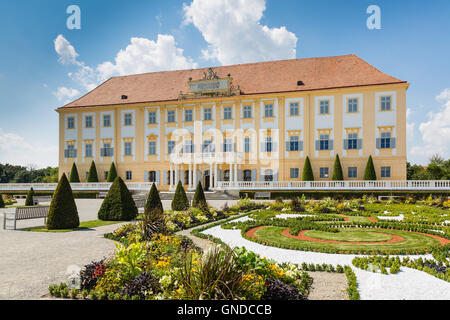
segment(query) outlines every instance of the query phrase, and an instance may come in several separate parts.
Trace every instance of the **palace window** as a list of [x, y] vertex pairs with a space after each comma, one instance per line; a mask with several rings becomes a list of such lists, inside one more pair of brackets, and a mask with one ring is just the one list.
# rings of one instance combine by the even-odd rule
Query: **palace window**
[[105, 143], [104, 142], [103, 147], [101, 150], [101, 156], [104, 157], [112, 157], [113, 155], [113, 148], [111, 147], [111, 143]]
[[130, 113], [126, 113], [124, 116], [124, 125], [127, 126], [131, 126], [132, 124], [132, 114]]
[[230, 172], [229, 170], [225, 170], [224, 173], [224, 181], [230, 181]]
[[348, 178], [357, 178], [357, 167], [349, 167], [348, 170]]
[[232, 107], [224, 107], [224, 120], [228, 120], [232, 119]]
[[212, 120], [212, 109], [210, 108], [205, 108], [204, 111], [204, 119], [205, 121], [209, 121]]
[[249, 105], [247, 105], [243, 107], [243, 118], [246, 119], [251, 119], [252, 117], [252, 107]]
[[320, 114], [324, 115], [329, 114], [329, 100], [324, 100], [320, 101]]
[[244, 142], [244, 149], [245, 153], [249, 153], [251, 150], [251, 141], [250, 137], [245, 137]]
[[156, 124], [157, 120], [156, 112], [149, 112], [148, 115], [149, 116], [148, 121], [149, 119], [148, 123], [151, 124]]
[[192, 122], [193, 120], [193, 110], [185, 110], [185, 122]]
[[132, 180], [132, 171], [126, 171], [126, 180]]
[[156, 155], [156, 141], [150, 141], [149, 144], [149, 155]]
[[272, 137], [265, 137], [264, 142], [264, 147], [263, 151], [266, 152], [272, 152], [273, 143], [272, 142]]
[[224, 139], [223, 150], [223, 152], [232, 152], [232, 139]]
[[264, 115], [266, 118], [271, 117], [273, 117], [273, 104], [266, 104], [265, 107], [265, 111]]
[[380, 148], [383, 149], [387, 149], [391, 148], [391, 133], [389, 132], [382, 132], [381, 135], [380, 144]]
[[168, 114], [167, 121], [169, 123], [174, 123], [175, 121], [175, 112], [174, 110], [170, 110], [169, 112], [168, 110], [167, 116]]
[[290, 168], [290, 178], [293, 179], [298, 179], [299, 177], [299, 168]]
[[350, 113], [354, 113], [358, 112], [358, 99], [356, 98], [351, 98], [353, 99], [348, 99], [348, 112]]
[[251, 170], [244, 170], [243, 172], [244, 178], [243, 176], [244, 180], [245, 181], [252, 181], [252, 174]]
[[107, 180], [109, 173], [108, 171], [104, 171], [104, 180]]
[[319, 150], [329, 150], [329, 135], [327, 134], [322, 134], [321, 136], [320, 134], [319, 146]]
[[299, 136], [290, 136], [290, 139], [288, 147], [289, 147], [288, 151], [299, 151]]
[[66, 150], [64, 151], [65, 153], [65, 158], [76, 158], [77, 156], [77, 148], [76, 150], [73, 144], [69, 144], [71, 145], [68, 145]]
[[299, 103], [297, 102], [293, 103], [290, 103], [290, 116], [298, 116], [299, 114]]
[[186, 140], [184, 141], [183, 152], [186, 153], [193, 153], [194, 151], [194, 146], [192, 142], [192, 140]]
[[85, 157], [87, 158], [91, 158], [92, 156], [92, 144], [85, 144]]
[[384, 178], [390, 178], [391, 176], [391, 167], [381, 167], [381, 177]]
[[131, 156], [132, 154], [132, 143], [130, 142], [125, 142], [124, 145], [124, 155], [127, 156]]
[[320, 169], [320, 178], [325, 179], [329, 177], [329, 168], [325, 167], [321, 168]]
[[103, 127], [111, 127], [111, 115], [104, 115], [103, 118]]
[[349, 150], [356, 149], [358, 149], [357, 143], [357, 139], [358, 137], [357, 133], [349, 133], [348, 136], [347, 146]]
[[266, 169], [264, 172], [264, 181], [268, 182], [273, 181], [273, 170], [269, 169]]
[[391, 96], [383, 96], [381, 97], [380, 98], [380, 107], [381, 111], [390, 111], [391, 109]]
[[71, 117], [67, 118], [67, 128], [70, 129], [74, 129], [75, 127], [75, 119], [74, 117]]
[[88, 128], [92, 128], [93, 126], [93, 117], [91, 116], [86, 116], [85, 119], [85, 127]]
[[156, 182], [156, 176], [157, 178], [156, 171], [150, 171], [148, 174], [149, 183], [150, 182]]
[[215, 152], [214, 144], [213, 144], [211, 139], [207, 139], [209, 140], [204, 140], [203, 145], [203, 152], [205, 153], [210, 152], [212, 152], [210, 153]]
[[175, 141], [169, 140], [168, 143], [168, 154], [170, 154], [174, 151], [175, 145]]

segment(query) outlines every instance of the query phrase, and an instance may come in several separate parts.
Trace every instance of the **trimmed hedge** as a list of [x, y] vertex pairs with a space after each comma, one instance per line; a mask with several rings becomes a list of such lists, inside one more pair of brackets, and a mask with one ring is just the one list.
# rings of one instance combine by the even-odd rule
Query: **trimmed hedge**
[[30, 189], [27, 194], [27, 196], [25, 202], [25, 206], [32, 206], [34, 205], [33, 196], [35, 195], [34, 192], [33, 188], [30, 188]]
[[117, 171], [114, 162], [112, 162], [108, 174], [107, 178], [107, 182], [114, 182], [117, 176]]
[[70, 229], [79, 227], [80, 222], [77, 209], [70, 185], [64, 172], [61, 178], [53, 195], [49, 210], [47, 217], [47, 221], [46, 226], [48, 230], [61, 229]]
[[76, 164], [75, 163], [74, 161], [73, 166], [72, 166], [69, 178], [69, 182], [72, 183], [80, 183], [80, 180]]
[[181, 182], [182, 181], [179, 181], [171, 204], [172, 210], [177, 211], [181, 211], [188, 210], [189, 208], [189, 201], [187, 197], [186, 193]]
[[333, 171], [332, 180], [335, 181], [343, 181], [344, 179], [343, 172], [340, 160], [339, 155], [337, 154], [335, 159]]
[[310, 161], [308, 156], [307, 155], [305, 162], [303, 170], [302, 179], [304, 181], [314, 181], [314, 177]]
[[110, 189], [102, 204], [98, 213], [98, 219], [106, 221], [128, 221], [132, 220], [136, 218], [138, 214], [138, 210], [130, 192], [125, 184], [121, 178], [117, 177], [110, 188]]
[[365, 170], [363, 179], [365, 180], [369, 180], [374, 181], [372, 180], [377, 180], [376, 175], [376, 174], [372, 158], [371, 154], [368, 159], [367, 164]]
[[201, 209], [208, 205], [207, 204], [207, 203], [203, 188], [201, 182], [199, 181], [197, 185], [195, 193], [193, 198], [192, 205], [193, 207]]
[[92, 183], [99, 182], [96, 166], [94, 161], [92, 161], [91, 164], [88, 174], [87, 181], [88, 183]]
[[5, 208], [5, 202], [4, 202], [2, 194], [0, 194], [0, 208]]
[[155, 184], [156, 183], [153, 183], [151, 188], [145, 205], [144, 212], [145, 214], [149, 214], [151, 212], [155, 210], [157, 210], [161, 212], [164, 212], [162, 203], [159, 194], [159, 192]]

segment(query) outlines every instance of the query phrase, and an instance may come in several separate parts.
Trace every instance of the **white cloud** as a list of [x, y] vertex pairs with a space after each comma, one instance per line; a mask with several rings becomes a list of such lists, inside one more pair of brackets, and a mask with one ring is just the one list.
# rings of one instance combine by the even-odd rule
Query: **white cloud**
[[298, 39], [294, 33], [288, 31], [286, 27], [272, 28], [261, 24], [261, 19], [266, 8], [265, 0], [193, 0], [190, 5], [184, 5], [185, 23], [192, 23], [202, 34], [205, 40], [209, 44], [207, 49], [202, 49], [202, 58], [209, 60], [217, 60], [223, 65], [271, 60], [289, 59], [296, 58], [296, 47]]
[[25, 138], [14, 133], [10, 133], [4, 132], [0, 127], [0, 163], [9, 163], [15, 165], [27, 166], [31, 164], [35, 165], [39, 168], [50, 166], [56, 166], [58, 161], [58, 150], [57, 146], [45, 146], [38, 142], [34, 141], [31, 143], [25, 140]]
[[56, 96], [59, 101], [62, 101], [67, 99], [71, 99], [79, 95], [81, 93], [76, 89], [63, 87], [59, 87], [53, 94]]
[[415, 147], [411, 150], [411, 153], [417, 155], [425, 155], [429, 157], [436, 153], [445, 158], [450, 157], [450, 89], [445, 89], [435, 98], [443, 103], [442, 109], [437, 112], [429, 112], [427, 115], [429, 121], [423, 122], [419, 125], [419, 130], [422, 134], [423, 146]]
[[406, 119], [407, 117], [407, 122], [406, 126], [407, 132], [407, 138], [408, 140], [412, 140], [414, 137], [415, 123], [409, 121], [411, 117], [412, 111], [410, 108], [407, 108]]
[[78, 54], [75, 49], [61, 34], [55, 40], [55, 50], [58, 54], [60, 63], [65, 64], [71, 64], [78, 67], [76, 71], [68, 73], [68, 76], [87, 91], [92, 90], [102, 82], [113, 76], [152, 72], [170, 70], [196, 68], [197, 64], [187, 57], [183, 56], [183, 49], [178, 48], [173, 35], [165, 35], [159, 34], [156, 41], [144, 38], [131, 38], [130, 43], [125, 49], [119, 51], [113, 63], [109, 61], [102, 63], [95, 67], [88, 66], [83, 62], [77, 60]]

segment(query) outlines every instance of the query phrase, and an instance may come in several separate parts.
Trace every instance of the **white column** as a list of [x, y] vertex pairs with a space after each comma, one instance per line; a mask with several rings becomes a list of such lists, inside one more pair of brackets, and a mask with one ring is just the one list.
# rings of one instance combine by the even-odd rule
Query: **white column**
[[239, 164], [235, 163], [234, 176], [234, 181], [236, 186], [237, 186], [238, 176], [238, 165]]
[[210, 163], [210, 170], [209, 170], [210, 175], [209, 177], [210, 181], [209, 185], [210, 183], [210, 189], [214, 188], [213, 187], [213, 165], [214, 164]]
[[175, 188], [178, 184], [179, 180], [179, 168], [177, 163], [175, 166]]
[[196, 188], [197, 184], [197, 166], [194, 162], [193, 167], [193, 188]]
[[234, 164], [230, 163], [229, 176], [229, 178], [230, 186], [233, 180], [233, 165]]
[[218, 174], [218, 172], [217, 163], [214, 163], [214, 189], [217, 188]]

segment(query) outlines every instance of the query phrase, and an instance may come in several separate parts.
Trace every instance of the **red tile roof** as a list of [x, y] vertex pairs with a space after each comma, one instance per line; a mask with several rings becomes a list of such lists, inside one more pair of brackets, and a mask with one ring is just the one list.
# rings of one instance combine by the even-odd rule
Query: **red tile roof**
[[[341, 56], [285, 60], [215, 67], [214, 70], [220, 78], [225, 78], [230, 73], [235, 86], [240, 85], [241, 95], [301, 91], [373, 85], [403, 83], [407, 82], [383, 73], [354, 54]], [[180, 92], [188, 93], [188, 79], [198, 80], [203, 78], [203, 74], [208, 68], [158, 72], [126, 76], [113, 77], [82, 97], [58, 109], [61, 110], [70, 108], [91, 107], [110, 105], [172, 101], [176, 101]], [[297, 81], [302, 81], [304, 85], [298, 86]], [[127, 95], [127, 99], [123, 100], [121, 95]]]

